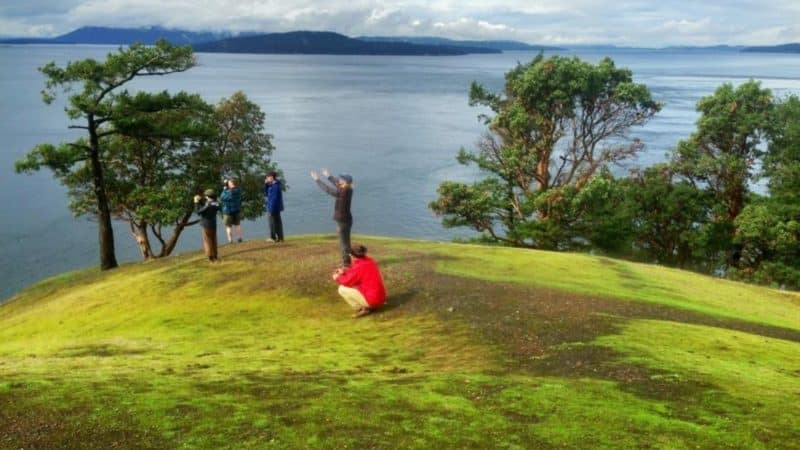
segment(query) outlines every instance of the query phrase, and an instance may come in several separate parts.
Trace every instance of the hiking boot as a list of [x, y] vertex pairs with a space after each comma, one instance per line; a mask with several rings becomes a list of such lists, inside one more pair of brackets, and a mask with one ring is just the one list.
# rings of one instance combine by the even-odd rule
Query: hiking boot
[[238, 243], [242, 243], [242, 238], [238, 238], [238, 242], [237, 240]]

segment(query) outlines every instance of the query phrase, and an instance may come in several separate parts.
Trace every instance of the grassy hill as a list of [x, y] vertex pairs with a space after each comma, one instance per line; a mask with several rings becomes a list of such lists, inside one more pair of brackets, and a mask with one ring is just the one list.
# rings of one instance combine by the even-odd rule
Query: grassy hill
[[272, 246], [256, 241], [221, 247], [222, 263], [211, 265], [196, 253], [154, 262], [129, 265], [108, 273], [86, 271], [67, 274], [34, 285], [0, 307], [0, 448], [552, 448], [800, 448], [800, 296], [648, 265], [641, 265], [592, 256], [378, 238], [363, 239], [383, 269], [390, 295], [389, 304], [378, 313], [355, 320], [328, 277], [337, 261], [337, 245], [333, 237], [307, 237]]

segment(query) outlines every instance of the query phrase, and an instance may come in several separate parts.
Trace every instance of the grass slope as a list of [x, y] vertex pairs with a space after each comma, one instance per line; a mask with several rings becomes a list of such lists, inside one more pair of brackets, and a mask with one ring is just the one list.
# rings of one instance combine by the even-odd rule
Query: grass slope
[[378, 238], [364, 239], [383, 269], [391, 299], [380, 313], [353, 321], [328, 276], [336, 261], [337, 245], [332, 238], [306, 237], [273, 247], [256, 241], [221, 248], [222, 263], [210, 265], [195, 253], [107, 272], [84, 271], [53, 278], [29, 288], [0, 308], [0, 448], [221, 448], [800, 448], [800, 296], [651, 266], [580, 255]]

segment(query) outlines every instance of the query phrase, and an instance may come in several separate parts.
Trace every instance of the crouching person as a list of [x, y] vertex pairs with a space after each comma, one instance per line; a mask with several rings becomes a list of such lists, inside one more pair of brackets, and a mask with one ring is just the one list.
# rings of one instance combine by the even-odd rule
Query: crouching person
[[361, 317], [367, 315], [385, 303], [386, 293], [381, 274], [374, 260], [367, 256], [367, 248], [362, 245], [352, 246], [350, 253], [353, 261], [350, 267], [336, 270], [333, 274], [333, 279], [340, 285], [338, 291], [347, 303], [355, 310], [353, 317]]

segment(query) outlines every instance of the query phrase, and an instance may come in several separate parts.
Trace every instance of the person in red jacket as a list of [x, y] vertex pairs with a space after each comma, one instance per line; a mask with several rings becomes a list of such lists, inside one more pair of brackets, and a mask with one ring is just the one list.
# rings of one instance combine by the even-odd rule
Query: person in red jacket
[[369, 314], [374, 310], [384, 304], [386, 299], [386, 293], [381, 274], [374, 260], [367, 256], [367, 248], [362, 245], [356, 245], [351, 248], [350, 254], [354, 260], [350, 267], [336, 270], [333, 274], [333, 279], [340, 285], [338, 292], [351, 307], [356, 310], [352, 317], [361, 317]]

